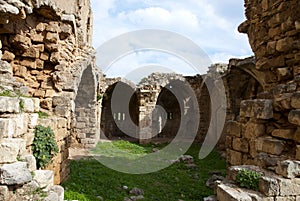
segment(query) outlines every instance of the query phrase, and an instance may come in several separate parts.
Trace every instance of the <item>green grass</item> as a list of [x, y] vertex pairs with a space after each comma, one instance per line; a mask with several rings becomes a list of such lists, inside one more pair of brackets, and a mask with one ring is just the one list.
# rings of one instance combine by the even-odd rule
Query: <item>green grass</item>
[[[62, 184], [65, 188], [65, 199], [69, 200], [92, 201], [100, 200], [96, 196], [101, 196], [106, 201], [123, 201], [125, 197], [129, 197], [128, 192], [121, 187], [125, 185], [131, 189], [137, 187], [144, 190], [144, 201], [176, 201], [180, 199], [187, 201], [198, 201], [209, 195], [213, 194], [213, 191], [205, 186], [206, 181], [210, 176], [209, 172], [212, 170], [221, 170], [225, 175], [225, 161], [221, 159], [218, 153], [214, 151], [204, 161], [197, 158], [200, 147], [199, 145], [193, 145], [186, 153], [193, 156], [198, 169], [187, 168], [184, 163], [180, 163], [174, 164], [167, 168], [157, 172], [143, 175], [132, 175], [118, 172], [110, 169], [104, 166], [96, 160], [90, 159], [75, 161], [71, 161], [71, 173], [70, 178]], [[118, 141], [111, 143], [100, 143], [92, 152], [111, 157], [115, 155], [119, 157], [126, 156], [126, 154], [141, 156], [152, 151], [154, 145], [141, 146], [136, 144], [122, 141]]]
[[146, 155], [147, 154], [152, 152], [152, 147], [153, 149], [154, 145], [141, 146], [137, 144], [126, 141], [120, 140], [116, 141], [110, 142], [101, 142], [95, 147], [97, 148], [92, 149], [92, 153], [102, 156], [107, 157], [119, 157], [124, 158], [135, 159]]

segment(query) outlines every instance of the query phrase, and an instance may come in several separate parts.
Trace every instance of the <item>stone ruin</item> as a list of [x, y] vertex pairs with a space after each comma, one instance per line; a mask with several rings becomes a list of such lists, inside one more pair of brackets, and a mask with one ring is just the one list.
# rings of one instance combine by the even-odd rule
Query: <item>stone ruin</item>
[[[245, 0], [247, 20], [239, 26], [239, 31], [248, 34], [255, 57], [243, 59], [231, 59], [228, 65], [212, 65], [206, 75], [186, 76], [175, 74], [153, 74], [146, 78], [135, 89], [130, 82], [120, 78], [106, 78], [95, 66], [95, 52], [91, 45], [93, 20], [89, 0], [8, 0], [0, 2], [0, 47], [1, 51], [0, 70], [0, 93], [4, 94], [10, 91], [10, 96], [0, 96], [0, 153], [0, 200], [29, 200], [33, 197], [23, 195], [33, 188], [47, 188], [48, 200], [63, 200], [63, 189], [53, 184], [59, 184], [69, 176], [69, 147], [92, 148], [101, 139], [125, 138], [125, 133], [117, 127], [124, 127], [133, 134], [128, 140], [143, 136], [139, 143], [148, 143], [151, 137], [155, 139], [174, 138], [178, 129], [177, 125], [180, 120], [180, 103], [170, 91], [173, 86], [182, 86], [183, 80], [188, 83], [195, 95], [193, 100], [184, 105], [187, 110], [200, 106], [200, 125], [197, 132], [196, 142], [203, 142], [211, 120], [217, 117], [219, 111], [210, 111], [210, 97], [204, 81], [219, 76], [224, 81], [227, 99], [226, 127], [218, 144], [219, 149], [227, 150], [228, 182], [221, 184], [216, 188], [217, 197], [220, 201], [235, 200], [300, 200], [299, 179], [300, 139], [298, 135], [300, 122], [300, 104], [298, 90], [300, 62], [300, 42], [299, 38], [300, 28], [300, 5], [298, 1]], [[54, 131], [56, 141], [59, 147], [59, 152], [45, 170], [36, 170], [35, 159], [32, 154], [31, 147], [34, 136], [34, 129], [37, 124], [51, 127]], [[264, 175], [261, 179], [259, 193], [238, 188], [232, 182], [241, 168], [251, 169], [260, 172]], [[111, 107], [112, 93], [117, 85], [123, 90], [125, 98], [129, 100], [129, 111], [124, 110], [122, 105], [113, 111]], [[157, 119], [152, 119], [152, 113], [161, 111], [156, 110], [157, 104], [165, 109], [166, 122], [162, 122], [159, 114]], [[38, 112], [49, 113], [49, 118], [39, 118]], [[131, 118], [134, 124], [126, 127], [127, 123]], [[189, 119], [185, 125], [193, 124], [193, 119]], [[137, 125], [144, 128], [137, 129]]]
[[245, 3], [247, 20], [238, 27], [239, 31], [248, 35], [250, 44], [255, 55], [256, 62], [247, 68], [248, 73], [253, 76], [260, 85], [248, 99], [243, 99], [240, 103], [240, 109], [236, 117], [227, 123], [226, 134], [227, 160], [227, 173], [228, 180], [235, 181], [237, 172], [241, 169], [248, 169], [260, 172], [262, 176], [259, 182], [259, 192], [249, 191], [239, 188], [232, 184], [228, 183], [219, 185], [217, 189], [217, 197], [219, 201], [236, 200], [258, 200], [295, 201], [300, 199], [300, 179], [299, 162], [300, 158], [299, 133], [300, 117], [299, 80], [300, 58], [300, 1], [245, 0]]
[[[73, 144], [79, 143], [85, 147], [90, 147], [96, 143], [100, 125], [97, 118], [98, 111], [96, 103], [97, 85], [101, 72], [95, 67], [95, 50], [91, 47], [92, 29], [92, 14], [89, 0], [10, 0], [0, 2], [0, 47], [1, 51], [0, 72], [0, 93], [4, 94], [9, 92], [12, 97], [0, 96], [0, 145], [1, 183], [0, 200], [29, 200], [33, 198], [25, 194], [38, 188], [46, 188], [48, 192], [47, 200], [63, 200], [63, 189], [53, 184], [59, 184], [69, 176], [68, 148]], [[31, 147], [34, 137], [34, 129], [37, 124], [51, 127], [55, 134], [55, 139], [59, 148], [59, 152], [45, 170], [36, 170], [35, 159], [32, 154]], [[38, 112], [48, 113], [49, 118], [38, 118]], [[20, 109], [21, 100], [23, 105]]]

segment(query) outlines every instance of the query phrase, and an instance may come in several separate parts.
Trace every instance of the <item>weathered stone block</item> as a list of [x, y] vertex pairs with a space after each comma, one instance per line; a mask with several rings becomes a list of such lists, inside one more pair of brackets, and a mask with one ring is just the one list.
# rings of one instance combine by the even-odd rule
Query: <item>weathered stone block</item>
[[293, 108], [300, 109], [300, 92], [296, 92], [295, 94], [294, 92], [291, 98], [291, 105]]
[[63, 187], [58, 185], [53, 185], [55, 186], [52, 186], [49, 190], [54, 192], [57, 193], [58, 197], [58, 201], [64, 201], [64, 189]]
[[39, 52], [44, 52], [45, 48], [44, 49], [44, 44], [39, 44], [31, 46], [34, 48]]
[[36, 30], [39, 32], [43, 32], [45, 30], [46, 26], [46, 24], [41, 22], [38, 24], [37, 23]]
[[12, 137], [14, 133], [15, 129], [15, 125], [13, 119], [9, 118], [0, 118], [0, 129], [1, 133], [0, 134], [0, 138], [8, 137]]
[[296, 125], [300, 125], [300, 109], [296, 109], [298, 110], [291, 110], [289, 113], [288, 118], [289, 122]]
[[28, 76], [27, 68], [24, 66], [12, 64], [13, 69], [14, 71], [14, 75], [22, 78], [27, 78]]
[[289, 37], [285, 38], [284, 38], [277, 41], [276, 48], [277, 51], [282, 52], [288, 51], [293, 44], [293, 39]]
[[59, 39], [59, 37], [58, 33], [55, 33], [49, 32], [45, 35], [47, 36], [45, 37], [48, 42], [53, 43], [57, 43]]
[[50, 58], [50, 62], [52, 62], [54, 64], [59, 64], [61, 59], [61, 56], [59, 52], [52, 52]]
[[226, 130], [227, 134], [238, 137], [241, 137], [241, 127], [240, 123], [239, 123], [235, 121], [228, 121], [226, 124]]
[[36, 59], [36, 68], [39, 69], [44, 69], [44, 61], [40, 59]]
[[58, 120], [57, 124], [58, 128], [66, 128], [67, 126], [67, 119], [63, 118], [58, 118], [57, 122]]
[[14, 121], [15, 129], [13, 135], [13, 137], [17, 137], [21, 136], [27, 132], [28, 128], [28, 115], [26, 113], [22, 113], [22, 114], [15, 115], [13, 119], [12, 120]]
[[24, 59], [20, 61], [20, 65], [33, 69], [34, 69], [38, 68], [36, 66], [36, 61], [34, 60], [24, 58]]
[[233, 145], [232, 145], [234, 150], [246, 153], [249, 151], [249, 147], [248, 140], [244, 138], [234, 138], [233, 141]]
[[274, 131], [273, 129], [272, 136], [281, 138], [286, 139], [293, 139], [294, 137], [295, 130], [293, 129], [275, 129]]
[[6, 139], [8, 138], [0, 140], [0, 163], [12, 163], [17, 161], [17, 157], [20, 155], [24, 154], [26, 147], [26, 142], [22, 139]]
[[33, 100], [31, 98], [27, 98], [21, 97], [20, 100], [21, 101], [23, 102], [23, 112], [28, 112], [33, 113], [35, 111], [34, 104]]
[[43, 52], [40, 54], [40, 59], [44, 61], [50, 60], [49, 59], [49, 53]]
[[35, 33], [31, 35], [31, 40], [34, 42], [42, 43], [44, 39], [44, 37], [42, 33]]
[[277, 67], [276, 72], [278, 79], [278, 81], [280, 81], [288, 79], [292, 77], [292, 73], [290, 69], [288, 67], [284, 67], [282, 68], [278, 68]]
[[246, 123], [244, 131], [243, 136], [248, 139], [254, 139], [265, 134], [265, 126], [264, 124], [260, 124], [252, 122], [247, 122], [247, 125]]
[[36, 90], [34, 94], [34, 98], [35, 97], [43, 98], [45, 95], [45, 91], [41, 90]]
[[7, 97], [1, 96], [0, 99], [0, 113], [19, 113], [20, 111], [19, 101], [18, 98], [14, 97]]
[[228, 162], [232, 165], [238, 165], [242, 164], [242, 153], [238, 152], [233, 150], [227, 149], [227, 158]]
[[68, 97], [62, 96], [57, 96], [53, 97], [53, 105], [54, 107], [59, 106], [69, 106], [70, 104], [70, 99]]
[[259, 119], [269, 119], [273, 117], [273, 101], [271, 100], [259, 99], [255, 99], [257, 100], [245, 100], [241, 102], [240, 111], [240, 116], [245, 117], [251, 117]]
[[39, 185], [40, 188], [44, 188], [48, 190], [48, 189], [52, 187], [54, 183], [54, 175], [53, 171], [49, 170], [35, 170], [34, 173], [33, 181], [36, 181]]
[[278, 181], [280, 189], [280, 195], [283, 196], [293, 196], [300, 195], [300, 180], [299, 178], [291, 179], [285, 179], [279, 178]]
[[36, 160], [34, 156], [30, 154], [25, 155], [21, 156], [21, 159], [22, 161], [27, 163], [27, 168], [31, 171], [35, 171], [37, 167], [36, 166]]
[[46, 118], [48, 119], [40, 119], [39, 118], [38, 123], [46, 127], [48, 127], [48, 126], [52, 128], [53, 129], [57, 127], [56, 122], [55, 120], [51, 118]]
[[264, 195], [269, 196], [274, 196], [279, 195], [280, 191], [279, 186], [277, 179], [270, 177], [262, 176], [259, 182], [259, 191], [263, 193]]
[[4, 200], [9, 200], [9, 190], [7, 186], [0, 186], [0, 200], [6, 201]]
[[30, 47], [27, 49], [25, 51], [22, 55], [23, 57], [34, 58], [39, 58], [39, 54], [40, 54], [38, 49], [32, 46], [33, 47]]
[[285, 142], [281, 140], [279, 140], [269, 137], [260, 137], [262, 138], [258, 138], [257, 143], [257, 150], [260, 151], [267, 153], [276, 155], [280, 155], [283, 151], [284, 150]]
[[10, 62], [13, 61], [15, 59], [15, 55], [13, 53], [6, 50], [3, 52], [2, 59], [3, 60]]
[[40, 110], [40, 99], [38, 98], [32, 98], [32, 99], [34, 103], [34, 112], [39, 112]]
[[296, 201], [296, 197], [294, 196], [284, 196], [286, 197], [277, 196], [275, 199], [275, 201]]
[[0, 182], [1, 184], [10, 185], [21, 185], [31, 181], [32, 179], [31, 173], [30, 172], [27, 168], [27, 166], [26, 162], [18, 162], [10, 164], [5, 164], [1, 167], [0, 168], [1, 175], [0, 176]]
[[57, 93], [53, 90], [46, 90], [46, 92], [45, 97], [50, 98], [48, 97], [52, 97]]
[[46, 24], [46, 31], [54, 33], [60, 32], [60, 28], [59, 23], [55, 21], [51, 21], [47, 26]]
[[50, 98], [45, 98], [47, 99], [43, 99], [40, 104], [41, 108], [49, 110], [53, 109], [52, 108], [52, 99]]
[[38, 119], [39, 117], [37, 113], [32, 113], [34, 114], [30, 114], [28, 115], [29, 123], [28, 121], [28, 126], [30, 129], [34, 129], [38, 124]]
[[242, 191], [238, 189], [234, 186], [229, 184], [219, 184], [217, 188], [217, 199], [220, 201], [252, 201], [252, 199], [247, 193]]
[[23, 137], [22, 135], [22, 140], [23, 138], [26, 142], [26, 147], [30, 146], [31, 145], [32, 145], [34, 138], [35, 134], [34, 133], [34, 129], [29, 129], [29, 130]]
[[70, 108], [67, 106], [56, 106], [54, 110], [55, 114], [61, 117], [69, 117], [70, 113]]
[[300, 161], [285, 160], [278, 163], [278, 165], [276, 169], [276, 173], [283, 176], [287, 178], [294, 178], [300, 176]]
[[58, 129], [55, 133], [55, 138], [57, 141], [61, 141], [62, 140], [66, 137], [67, 137], [69, 133], [68, 133], [66, 129], [62, 128], [60, 129]]
[[11, 43], [21, 47], [21, 48], [25, 49], [29, 47], [30, 45], [31, 47], [31, 39], [28, 37], [24, 36], [20, 34], [16, 34], [16, 35], [10, 37], [10, 41]]

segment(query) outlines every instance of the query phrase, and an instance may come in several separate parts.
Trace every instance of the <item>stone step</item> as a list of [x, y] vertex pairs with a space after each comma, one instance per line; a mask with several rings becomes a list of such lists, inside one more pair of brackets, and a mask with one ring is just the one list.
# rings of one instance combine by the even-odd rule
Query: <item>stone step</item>
[[236, 186], [232, 184], [227, 184], [223, 183], [217, 186], [217, 199], [220, 201], [272, 201], [275, 199], [272, 197], [267, 197], [258, 192], [253, 191], [245, 189], [239, 188]]

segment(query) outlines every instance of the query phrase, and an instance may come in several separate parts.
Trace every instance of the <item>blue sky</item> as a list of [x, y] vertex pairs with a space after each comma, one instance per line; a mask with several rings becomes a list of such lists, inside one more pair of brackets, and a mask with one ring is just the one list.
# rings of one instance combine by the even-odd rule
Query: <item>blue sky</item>
[[[144, 29], [160, 29], [178, 33], [190, 39], [205, 51], [213, 63], [227, 63], [230, 58], [241, 58], [249, 56], [253, 54], [247, 40], [247, 35], [238, 33], [237, 28], [239, 24], [245, 20], [244, 11], [244, 0], [175, 0], [171, 1], [161, 0], [91, 0], [94, 18], [94, 24], [93, 45], [96, 49], [109, 40], [122, 34], [132, 31]], [[174, 71], [178, 73], [189, 74], [195, 73], [187, 67], [189, 66], [172, 55], [150, 51], [142, 52], [129, 55], [121, 59], [117, 62], [105, 73], [110, 77], [117, 76], [123, 76], [142, 66], [155, 64], [165, 66], [169, 66]], [[208, 70], [203, 67], [200, 73], [204, 73]]]

